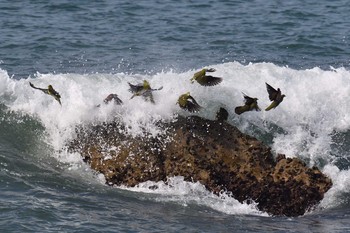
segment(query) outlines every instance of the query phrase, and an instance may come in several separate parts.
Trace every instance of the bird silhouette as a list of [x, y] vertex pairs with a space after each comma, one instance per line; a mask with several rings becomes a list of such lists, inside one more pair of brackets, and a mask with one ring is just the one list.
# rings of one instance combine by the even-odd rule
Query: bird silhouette
[[[123, 101], [119, 98], [117, 94], [110, 94], [102, 101], [106, 104], [108, 104], [113, 101], [114, 104], [118, 105], [122, 105], [123, 103]], [[99, 104], [95, 107], [100, 107], [101, 105]]]
[[258, 106], [257, 99], [258, 101], [258, 98], [254, 98], [250, 97], [243, 93], [244, 98], [245, 102], [245, 103], [243, 106], [239, 106], [235, 108], [235, 113], [239, 115], [247, 111], [253, 111], [253, 110], [257, 111], [261, 111], [261, 110]]
[[119, 98], [117, 94], [110, 94], [104, 99], [104, 103], [107, 104], [112, 101], [116, 104], [119, 105], [123, 104], [122, 100]]
[[146, 80], [144, 80], [142, 84], [140, 84], [134, 85], [128, 82], [129, 86], [130, 86], [129, 91], [134, 94], [132, 96], [130, 99], [132, 99], [136, 96], [143, 96], [146, 101], [149, 101], [155, 104], [152, 92], [155, 91], [161, 90], [163, 87], [158, 88], [156, 89], [152, 89], [148, 81]]
[[35, 87], [31, 82], [29, 82], [30, 86], [35, 89], [37, 89], [44, 92], [44, 93], [52, 96], [56, 99], [61, 106], [61, 102], [60, 99], [61, 97], [59, 93], [53, 89], [52, 85], [48, 85], [48, 88], [47, 89]]
[[272, 103], [264, 110], [268, 111], [272, 109], [277, 107], [283, 100], [285, 96], [286, 95], [282, 94], [280, 88], [277, 89], [277, 90], [272, 87], [272, 86], [267, 83], [266, 82], [267, 93], [268, 91], [270, 101], [272, 101]]

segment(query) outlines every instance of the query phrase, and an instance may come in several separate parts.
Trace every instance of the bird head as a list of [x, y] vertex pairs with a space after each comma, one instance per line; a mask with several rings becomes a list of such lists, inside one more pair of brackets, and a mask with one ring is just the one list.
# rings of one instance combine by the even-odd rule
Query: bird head
[[50, 85], [49, 84], [48, 89], [50, 92], [54, 90], [53, 89], [52, 85]]
[[178, 99], [177, 104], [181, 105], [179, 106], [184, 106], [186, 104], [187, 100], [190, 96], [190, 92], [188, 92], [186, 93], [181, 95]]

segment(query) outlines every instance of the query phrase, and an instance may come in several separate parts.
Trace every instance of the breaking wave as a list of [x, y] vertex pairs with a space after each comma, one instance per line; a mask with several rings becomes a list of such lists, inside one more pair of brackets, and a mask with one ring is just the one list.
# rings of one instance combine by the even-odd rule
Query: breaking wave
[[[350, 96], [350, 72], [344, 68], [325, 70], [316, 67], [312, 69], [297, 70], [268, 63], [259, 63], [244, 65], [237, 62], [231, 62], [209, 66], [218, 70], [213, 74], [223, 78], [223, 83], [212, 87], [204, 87], [189, 81], [195, 70], [179, 73], [171, 71], [148, 75], [120, 73], [114, 74], [37, 74], [26, 79], [17, 80], [10, 77], [5, 70], [0, 70], [0, 124], [2, 133], [0, 141], [3, 145], [7, 141], [16, 141], [19, 148], [29, 148], [33, 154], [40, 154], [40, 150], [50, 150], [50, 156], [61, 162], [70, 164], [70, 168], [81, 167], [81, 160], [79, 155], [66, 153], [63, 149], [66, 143], [74, 137], [76, 125], [110, 121], [117, 118], [125, 124], [132, 134], [140, 134], [143, 128], [154, 135], [160, 132], [155, 123], [160, 120], [169, 121], [176, 115], [189, 115], [176, 105], [178, 96], [189, 91], [204, 109], [197, 115], [214, 120], [216, 111], [222, 106], [229, 111], [229, 122], [244, 132], [256, 137], [272, 147], [274, 151], [285, 154], [289, 157], [297, 156], [312, 165], [317, 165], [335, 182], [320, 205], [325, 209], [347, 204], [350, 190], [350, 183], [347, 178], [350, 172], [349, 166], [350, 152]], [[243, 103], [242, 92], [257, 99], [262, 110], [270, 104], [264, 82], [282, 90], [286, 97], [276, 109], [270, 111], [248, 112], [238, 116], [234, 112], [234, 108]], [[254, 213], [257, 212], [241, 204], [234, 204], [236, 210], [227, 210], [222, 203], [204, 191], [200, 184], [188, 184], [173, 179], [178, 192], [197, 193], [201, 200], [206, 196], [209, 200], [206, 205], [227, 213]], [[155, 105], [140, 98], [131, 98], [127, 83], [138, 83], [145, 79], [148, 80], [153, 88], [163, 87], [161, 91], [154, 92]], [[52, 84], [62, 97], [62, 107], [53, 98], [29, 87], [29, 81], [42, 88]], [[161, 200], [173, 199], [180, 201], [175, 195], [168, 197], [173, 190], [167, 187], [154, 191], [141, 184], [141, 186], [131, 189], [142, 192], [163, 192]], [[123, 105], [102, 104], [105, 97], [111, 93], [115, 93], [124, 101]], [[187, 195], [189, 200], [200, 203], [194, 199]], [[242, 211], [237, 210], [238, 205], [242, 207]], [[101, 103], [100, 108], [95, 107]]]

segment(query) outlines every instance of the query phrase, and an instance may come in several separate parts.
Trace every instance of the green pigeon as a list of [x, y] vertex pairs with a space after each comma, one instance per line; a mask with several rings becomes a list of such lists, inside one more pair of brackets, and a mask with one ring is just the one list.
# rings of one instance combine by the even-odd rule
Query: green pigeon
[[136, 96], [142, 96], [148, 101], [155, 103], [154, 100], [152, 92], [155, 91], [160, 90], [164, 87], [161, 87], [157, 89], [152, 89], [148, 81], [146, 80], [144, 80], [142, 84], [140, 84], [134, 85], [128, 82], [129, 86], [130, 86], [129, 91], [134, 94], [133, 95], [130, 99], [134, 98]]
[[257, 99], [258, 101], [258, 98], [254, 98], [250, 97], [243, 93], [243, 94], [245, 100], [245, 104], [243, 106], [239, 106], [235, 108], [235, 113], [239, 115], [247, 111], [251, 111], [255, 110], [256, 111], [261, 111], [261, 110], [258, 106]]
[[61, 97], [59, 93], [53, 89], [52, 85], [48, 85], [48, 88], [47, 89], [35, 87], [31, 82], [29, 82], [30, 86], [35, 89], [41, 90], [42, 91], [46, 94], [53, 96], [59, 103], [61, 106], [61, 102], [60, 99]]
[[282, 94], [280, 88], [276, 89], [278, 90], [275, 89], [267, 83], [266, 82], [267, 92], [268, 92], [270, 101], [274, 101], [264, 110], [268, 111], [272, 109], [272, 108], [276, 108], [283, 100], [285, 96], [286, 95]]
[[218, 77], [215, 77], [206, 75], [206, 72], [215, 72], [216, 70], [212, 68], [208, 68], [210, 69], [202, 69], [202, 70], [195, 73], [191, 79], [191, 83], [194, 83], [194, 81], [197, 81], [200, 85], [205, 86], [213, 86], [218, 84], [222, 82], [222, 78]]
[[201, 108], [201, 107], [196, 101], [190, 94], [190, 92], [188, 92], [182, 95], [178, 98], [177, 104], [179, 104], [180, 108], [184, 109], [190, 112], [198, 112]]

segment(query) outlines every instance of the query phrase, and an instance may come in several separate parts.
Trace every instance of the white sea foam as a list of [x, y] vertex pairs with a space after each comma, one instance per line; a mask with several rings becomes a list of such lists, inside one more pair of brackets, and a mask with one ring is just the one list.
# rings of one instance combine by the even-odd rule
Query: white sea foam
[[[38, 119], [46, 129], [48, 136], [48, 142], [57, 152], [74, 134], [74, 127], [78, 124], [107, 121], [117, 117], [130, 127], [130, 133], [136, 134], [140, 132], [140, 128], [145, 128], [154, 135], [160, 131], [153, 123], [160, 119], [169, 120], [176, 114], [188, 115], [188, 113], [180, 109], [176, 104], [179, 95], [189, 91], [191, 94], [204, 109], [197, 115], [214, 120], [216, 110], [223, 105], [230, 113], [229, 121], [243, 131], [262, 138], [266, 135], [272, 136], [273, 140], [270, 145], [276, 152], [283, 153], [290, 157], [297, 156], [310, 161], [310, 165], [318, 165], [327, 164], [324, 170], [334, 181], [334, 186], [329, 193], [325, 202], [334, 203], [329, 195], [336, 196], [343, 192], [349, 192], [350, 184], [343, 179], [343, 174], [347, 174], [349, 170], [338, 170], [334, 162], [338, 159], [337, 154], [332, 153], [332, 143], [336, 143], [331, 136], [335, 132], [347, 132], [350, 127], [350, 103], [349, 99], [350, 87], [350, 72], [343, 68], [328, 70], [327, 71], [316, 68], [305, 70], [296, 70], [286, 67], [280, 67], [270, 63], [261, 63], [245, 65], [235, 62], [210, 66], [218, 70], [211, 75], [223, 77], [223, 82], [217, 86], [209, 87], [203, 87], [196, 83], [192, 85], [189, 80], [196, 70], [190, 70], [184, 73], [166, 72], [153, 75], [119, 74], [91, 74], [87, 75], [73, 74], [38, 74], [27, 79], [15, 80], [10, 78], [6, 72], [0, 69], [0, 101], [7, 106], [9, 110], [21, 112], [32, 116]], [[259, 99], [258, 103], [263, 110], [270, 104], [266, 90], [265, 81], [276, 88], [280, 88], [286, 97], [282, 103], [277, 108], [270, 111], [248, 112], [239, 116], [234, 114], [234, 108], [243, 103], [242, 92]], [[140, 96], [130, 99], [131, 95], [127, 82], [138, 83], [145, 79], [149, 80], [153, 88], [164, 87], [161, 91], [154, 92], [156, 105], [146, 102]], [[62, 107], [51, 97], [29, 87], [29, 81], [40, 87], [45, 87], [50, 84], [62, 95]], [[101, 104], [104, 98], [111, 93], [117, 93], [124, 103], [122, 106]], [[57, 160], [72, 162], [76, 161], [76, 157], [57, 153]], [[342, 151], [341, 157], [350, 157], [350, 153]], [[252, 126], [260, 132], [252, 130]], [[101, 108], [95, 108], [99, 103]]]
[[242, 215], [244, 214], [255, 215], [268, 216], [267, 214], [262, 212], [258, 210], [254, 204], [249, 204], [239, 202], [233, 198], [227, 193], [222, 193], [218, 196], [208, 191], [203, 185], [198, 182], [186, 182], [183, 177], [180, 176], [168, 178], [167, 182], [165, 183], [161, 181], [157, 182], [148, 181], [140, 184], [135, 187], [120, 187], [127, 190], [139, 192], [155, 194], [161, 194], [156, 197], [156, 201], [163, 202], [172, 202], [186, 206], [193, 204], [203, 206], [207, 206], [218, 211], [228, 214]]

